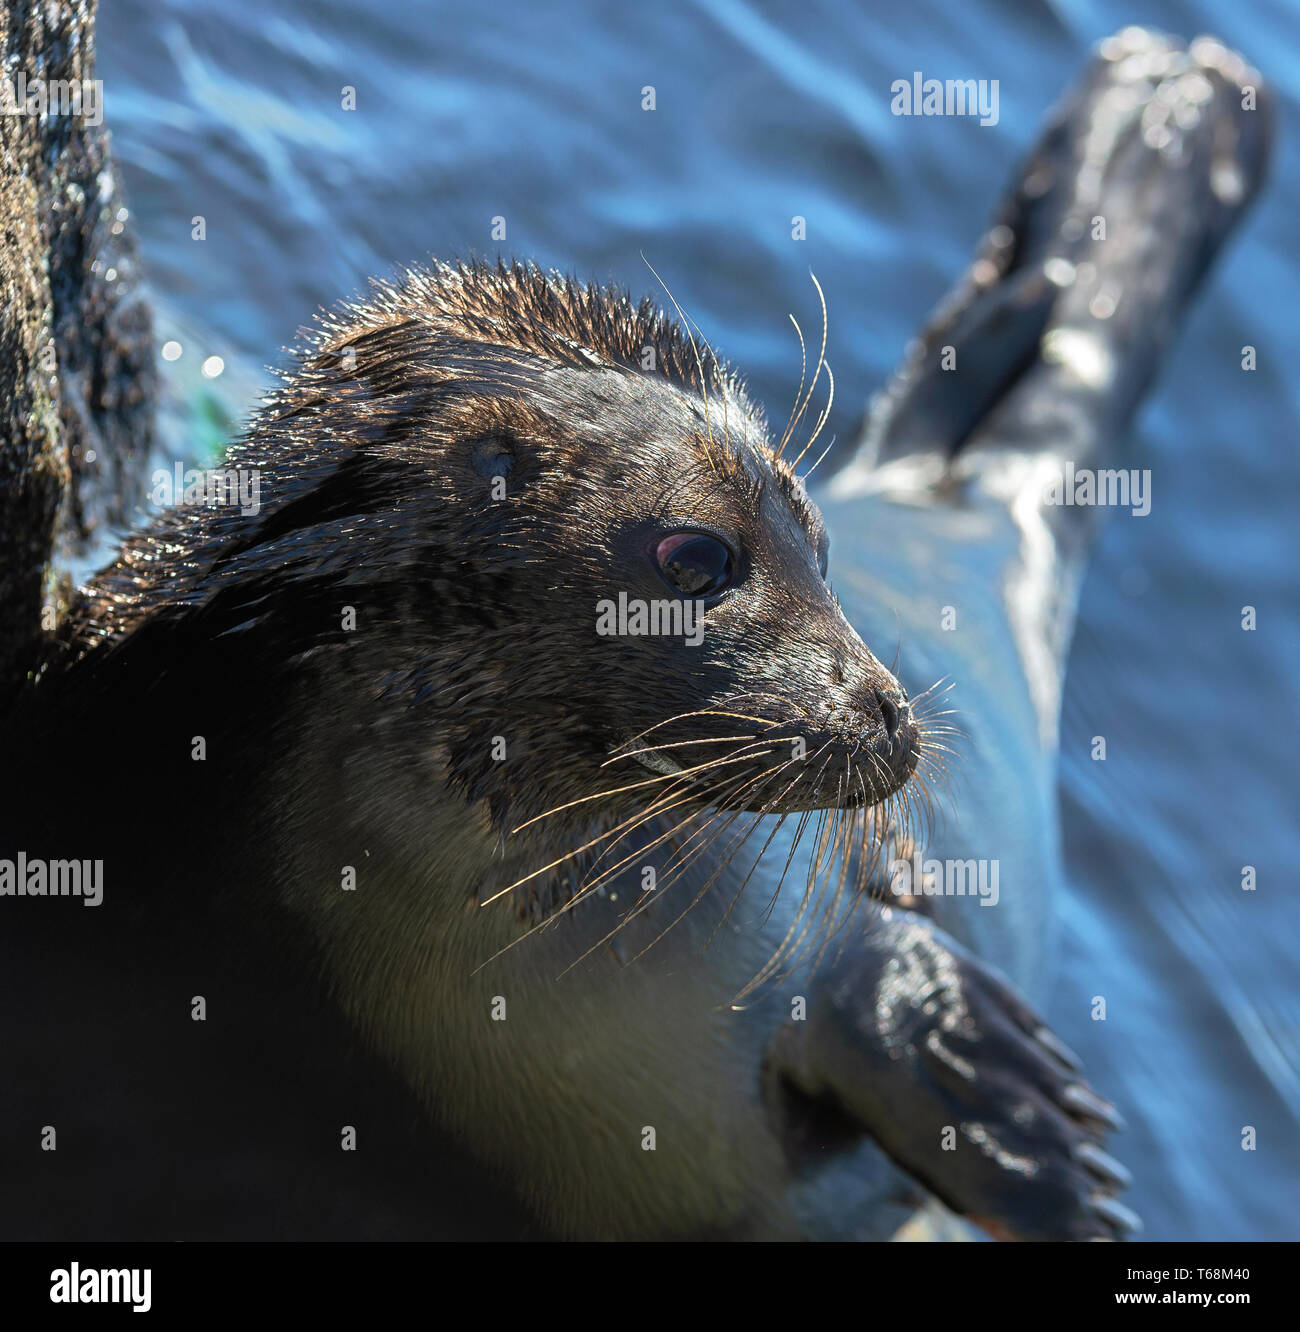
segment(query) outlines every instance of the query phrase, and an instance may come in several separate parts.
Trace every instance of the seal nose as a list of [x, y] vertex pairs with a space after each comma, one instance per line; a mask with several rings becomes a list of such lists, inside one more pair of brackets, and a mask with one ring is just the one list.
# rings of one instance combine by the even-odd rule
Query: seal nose
[[883, 734], [873, 746], [876, 753], [895, 777], [904, 780], [911, 774], [919, 758], [918, 734], [906, 693], [899, 687], [875, 687], [872, 691], [877, 708]]
[[911, 723], [910, 703], [906, 694], [901, 688], [876, 688], [873, 692], [880, 714], [886, 738], [891, 744], [907, 730]]
[[883, 721], [886, 734], [891, 741], [895, 738], [906, 712], [910, 710], [907, 699], [897, 690], [886, 691], [877, 689], [875, 695]]

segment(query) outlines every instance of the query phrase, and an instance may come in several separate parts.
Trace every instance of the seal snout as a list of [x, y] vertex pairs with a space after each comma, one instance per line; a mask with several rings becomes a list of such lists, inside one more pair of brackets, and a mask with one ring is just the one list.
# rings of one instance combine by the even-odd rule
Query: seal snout
[[837, 749], [842, 751], [859, 771], [866, 784], [869, 803], [884, 798], [905, 785], [919, 763], [921, 748], [920, 729], [913, 715], [909, 696], [898, 681], [874, 661], [865, 679], [860, 676], [849, 691], [827, 709], [821, 722]]

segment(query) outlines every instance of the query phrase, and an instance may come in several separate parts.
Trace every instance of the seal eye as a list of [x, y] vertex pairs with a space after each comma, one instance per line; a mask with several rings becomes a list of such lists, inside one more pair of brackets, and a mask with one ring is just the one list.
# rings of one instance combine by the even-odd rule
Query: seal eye
[[730, 549], [716, 537], [696, 532], [679, 532], [661, 540], [655, 548], [655, 558], [661, 574], [670, 585], [684, 595], [693, 598], [705, 598], [720, 592], [733, 580], [734, 562]]

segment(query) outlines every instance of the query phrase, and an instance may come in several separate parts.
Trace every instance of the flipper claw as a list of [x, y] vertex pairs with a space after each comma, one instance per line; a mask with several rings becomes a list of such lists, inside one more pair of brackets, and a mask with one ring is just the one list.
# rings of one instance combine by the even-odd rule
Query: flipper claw
[[1129, 1233], [1139, 1233], [1143, 1228], [1143, 1223], [1138, 1215], [1109, 1195], [1094, 1194], [1090, 1200], [1093, 1210], [1118, 1231]]
[[1078, 1144], [1074, 1155], [1104, 1181], [1122, 1188], [1128, 1187], [1132, 1181], [1131, 1173], [1120, 1163], [1093, 1143], [1086, 1141]]
[[1111, 1130], [1120, 1131], [1126, 1127], [1126, 1122], [1114, 1105], [1099, 1096], [1087, 1086], [1081, 1083], [1074, 1083], [1065, 1087], [1061, 1095], [1061, 1103], [1074, 1114], [1089, 1118], [1099, 1122]]
[[1039, 1043], [1045, 1047], [1071, 1072], [1080, 1073], [1083, 1069], [1083, 1061], [1073, 1050], [1062, 1041], [1047, 1026], [1041, 1026], [1034, 1034]]

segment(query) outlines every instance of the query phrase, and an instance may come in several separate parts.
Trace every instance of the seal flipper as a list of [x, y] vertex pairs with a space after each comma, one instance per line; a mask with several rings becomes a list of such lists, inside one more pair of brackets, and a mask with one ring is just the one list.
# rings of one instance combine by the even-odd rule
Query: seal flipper
[[1088, 467], [1114, 450], [1155, 373], [1163, 352], [1213, 258], [1260, 189], [1272, 139], [1272, 99], [1256, 71], [1212, 38], [1200, 37], [1189, 45], [1137, 27], [1105, 40], [1080, 86], [1061, 106], [1028, 159], [961, 281], [933, 314], [888, 385], [873, 401], [851, 469], [868, 473], [902, 462], [889, 488], [939, 487], [970, 476], [980, 465], [970, 458], [950, 476], [954, 458], [971, 450], [1046, 451]]
[[834, 1111], [846, 1127], [871, 1136], [894, 1161], [947, 1205], [1000, 1239], [1043, 1240], [1115, 1239], [1141, 1226], [1136, 1216], [1114, 1197], [1129, 1175], [1100, 1146], [1105, 1132], [1123, 1127], [1117, 1112], [1083, 1081], [1079, 1062], [1000, 976], [927, 922], [884, 907], [866, 939], [809, 996], [806, 1020], [786, 1022], [769, 1047], [765, 1073], [769, 1103], [785, 1127], [800, 1116]]

